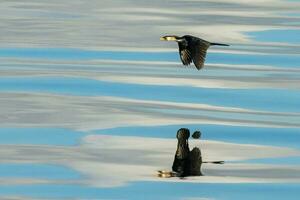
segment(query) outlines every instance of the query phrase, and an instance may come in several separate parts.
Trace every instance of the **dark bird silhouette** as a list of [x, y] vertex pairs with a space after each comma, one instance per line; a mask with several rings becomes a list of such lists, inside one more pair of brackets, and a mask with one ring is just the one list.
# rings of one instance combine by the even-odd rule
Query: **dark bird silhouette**
[[201, 136], [201, 132], [200, 131], [196, 131], [192, 134], [192, 138], [197, 139], [199, 139]]
[[179, 52], [180, 58], [183, 64], [184, 65], [188, 65], [193, 62], [196, 68], [199, 70], [203, 68], [205, 60], [207, 49], [211, 46], [215, 45], [224, 46], [229, 46], [228, 44], [214, 43], [209, 42], [200, 38], [188, 35], [185, 35], [181, 37], [173, 35], [168, 35], [160, 38], [160, 40], [167, 41], [176, 41], [178, 44], [179, 48]]

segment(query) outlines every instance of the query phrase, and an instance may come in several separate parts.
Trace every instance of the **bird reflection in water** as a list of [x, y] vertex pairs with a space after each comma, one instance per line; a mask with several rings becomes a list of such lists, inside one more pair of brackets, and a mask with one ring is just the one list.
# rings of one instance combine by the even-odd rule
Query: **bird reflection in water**
[[188, 140], [190, 136], [190, 132], [189, 129], [183, 128], [182, 128], [178, 130], [177, 135], [178, 142], [173, 164], [172, 169], [172, 170], [178, 174], [176, 175], [180, 177], [189, 176], [198, 176], [202, 175], [201, 171], [202, 159], [201, 152], [199, 148], [195, 146], [190, 152]]
[[[188, 140], [190, 136], [190, 131], [186, 128], [182, 128], [177, 131], [177, 140], [178, 138], [177, 148], [174, 159], [172, 167], [172, 171], [158, 171], [158, 176], [163, 178], [176, 177], [197, 176], [201, 176], [203, 175], [201, 171], [201, 166], [203, 163], [222, 164], [225, 162], [223, 161], [203, 162], [202, 159], [201, 152], [200, 148], [196, 147], [194, 147], [190, 152]], [[195, 131], [192, 136], [195, 139], [199, 139], [201, 136], [201, 132], [199, 131]]]

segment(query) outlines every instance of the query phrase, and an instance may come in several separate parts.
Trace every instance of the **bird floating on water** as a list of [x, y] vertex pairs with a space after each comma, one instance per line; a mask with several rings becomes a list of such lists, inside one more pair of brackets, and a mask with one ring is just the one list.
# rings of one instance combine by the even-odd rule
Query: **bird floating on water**
[[180, 58], [183, 64], [184, 65], [188, 65], [192, 62], [193, 62], [195, 66], [199, 71], [202, 67], [203, 68], [205, 60], [207, 49], [211, 46], [215, 45], [224, 46], [229, 46], [228, 44], [216, 43], [212, 43], [197, 37], [192, 36], [188, 35], [185, 35], [181, 37], [173, 35], [168, 35], [160, 38], [160, 40], [165, 41], [176, 41], [178, 44], [179, 48], [179, 52]]

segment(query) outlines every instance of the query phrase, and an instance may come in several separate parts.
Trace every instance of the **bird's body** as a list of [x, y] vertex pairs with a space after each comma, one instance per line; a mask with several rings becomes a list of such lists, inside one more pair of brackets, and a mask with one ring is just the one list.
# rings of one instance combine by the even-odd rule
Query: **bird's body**
[[188, 65], [192, 63], [193, 62], [197, 69], [200, 70], [204, 65], [206, 54], [208, 48], [213, 45], [228, 46], [230, 46], [226, 44], [216, 43], [212, 43], [197, 37], [192, 36], [188, 35], [185, 35], [181, 37], [175, 36], [165, 36], [160, 38], [161, 40], [168, 41], [175, 41], [178, 43], [179, 49], [179, 53], [181, 61], [182, 61], [183, 65]]

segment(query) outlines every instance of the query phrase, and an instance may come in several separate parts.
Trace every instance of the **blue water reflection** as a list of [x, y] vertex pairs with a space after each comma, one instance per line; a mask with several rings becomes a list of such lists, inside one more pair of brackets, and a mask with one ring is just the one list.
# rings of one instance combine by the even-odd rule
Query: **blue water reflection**
[[81, 175], [77, 172], [69, 168], [57, 165], [45, 164], [35, 164], [31, 163], [25, 164], [5, 163], [1, 163], [0, 166], [0, 178], [10, 178], [25, 179], [23, 178], [32, 179], [62, 179], [69, 180], [80, 179]]
[[[286, 29], [288, 30], [271, 30], [259, 32], [255, 32], [249, 33], [247, 34], [253, 37], [258, 41], [271, 42], [283, 42], [293, 44], [298, 44], [300, 43], [300, 39], [299, 34], [300, 36], [300, 30], [290, 30]], [[296, 53], [300, 53], [300, 52], [294, 52]]]
[[211, 184], [176, 183], [158, 182], [137, 182], [125, 187], [111, 188], [98, 188], [76, 185], [36, 185], [14, 186], [4, 186], [0, 187], [0, 194], [4, 196], [14, 195], [27, 196], [37, 198], [53, 198], [55, 199], [70, 198], [98, 199], [99, 197], [107, 199], [137, 199], [135, 200], [144, 199], [160, 199], [169, 200], [177, 199], [175, 200], [194, 198], [223, 199], [221, 200], [241, 199], [250, 200], [254, 199], [263, 200], [271, 200], [296, 199], [299, 193], [300, 185], [296, 184], [217, 184], [219, 183]]
[[[177, 52], [152, 52], [112, 51], [99, 51], [76, 49], [50, 48], [48, 49], [38, 48], [0, 48], [0, 57], [24, 58], [47, 59], [64, 60], [62, 59], [81, 60], [93, 60], [97, 59], [112, 60], [121, 60], [144, 61], [175, 61], [180, 62], [179, 57]], [[232, 54], [224, 52], [224, 53], [209, 52], [206, 59], [207, 63], [220, 63], [254, 65], [264, 65], [284, 67], [299, 67], [300, 57], [296, 55], [278, 55], [268, 54], [264, 55], [256, 54]], [[291, 34], [297, 34], [292, 32]]]
[[47, 77], [35, 78], [4, 78], [0, 79], [0, 91], [18, 91], [52, 93], [72, 95], [99, 96], [99, 95], [132, 98], [136, 99], [180, 102], [195, 103], [202, 103], [214, 105], [246, 108], [272, 111], [299, 112], [300, 110], [299, 104], [300, 100], [300, 91], [296, 90], [270, 89], [216, 89], [200, 88], [181, 86], [164, 86], [146, 85], [119, 83], [91, 80], [93, 79], [73, 78]]
[[[299, 199], [300, 179], [297, 174], [300, 163], [299, 149], [300, 145], [300, 57], [299, 0], [273, 1], [203, 1], [94, 1], [86, 2], [75, 0], [59, 3], [52, 1], [1, 1], [0, 67], [0, 199], [135, 199], [240, 200], [260, 199], [264, 200]], [[232, 148], [230, 152], [239, 152], [239, 156], [224, 155], [235, 161], [227, 161], [219, 168], [206, 165], [207, 169], [215, 172], [213, 181], [204, 182], [209, 174], [201, 178], [202, 183], [188, 183], [191, 179], [156, 179], [154, 162], [165, 161], [160, 157], [166, 150], [159, 143], [142, 145], [137, 143], [147, 139], [164, 143], [160, 138], [174, 138], [176, 131], [184, 126], [192, 131], [201, 130], [203, 140], [211, 140], [225, 148]], [[216, 42], [230, 43], [230, 47], [211, 47], [208, 51], [205, 68], [199, 72], [192, 65], [189, 69], [182, 67], [176, 43], [161, 43], [159, 37], [165, 34], [191, 34]], [[265, 148], [267, 157], [247, 155]], [[127, 136], [136, 136], [137, 142], [125, 137], [111, 137], [102, 135]], [[217, 157], [226, 153], [208, 149]], [[228, 176], [221, 177], [223, 168], [230, 171]], [[258, 150], [255, 145], [267, 145]], [[271, 172], [262, 178], [267, 169]], [[244, 145], [251, 149], [243, 151]], [[132, 145], [138, 146], [136, 152]], [[184, 81], [190, 83], [181, 86]], [[151, 172], [146, 174], [148, 166]], [[268, 183], [251, 183], [251, 181]]]
[[66, 146], [75, 145], [80, 141], [80, 139], [84, 134], [84, 133], [72, 130], [67, 129], [53, 128], [0, 128], [0, 144], [22, 144], [45, 145], [62, 145]]

